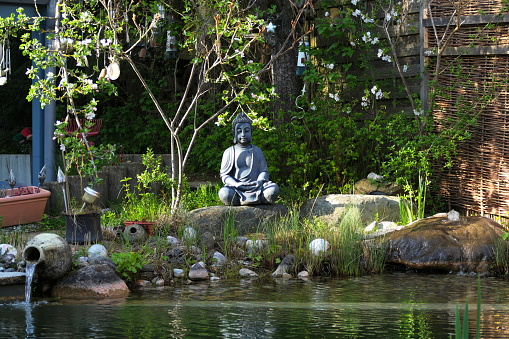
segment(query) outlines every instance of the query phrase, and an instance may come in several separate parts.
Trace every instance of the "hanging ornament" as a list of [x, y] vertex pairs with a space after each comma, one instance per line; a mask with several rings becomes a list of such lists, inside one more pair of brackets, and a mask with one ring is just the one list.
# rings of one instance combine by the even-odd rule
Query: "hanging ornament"
[[9, 40], [7, 39], [1, 44], [0, 45], [0, 86], [5, 84], [7, 81], [7, 76], [11, 74], [11, 60], [10, 49]]

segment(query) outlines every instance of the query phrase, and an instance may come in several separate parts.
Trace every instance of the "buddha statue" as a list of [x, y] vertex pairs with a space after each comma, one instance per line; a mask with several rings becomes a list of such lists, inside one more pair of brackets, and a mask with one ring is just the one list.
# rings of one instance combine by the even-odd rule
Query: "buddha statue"
[[232, 124], [232, 133], [234, 137], [234, 145], [225, 150], [223, 154], [220, 172], [221, 179], [225, 186], [220, 189], [219, 194], [220, 200], [226, 205], [238, 206], [243, 205], [270, 204], [275, 202], [279, 193], [279, 186], [269, 180], [268, 167], [265, 158], [261, 149], [251, 143], [252, 139], [252, 121], [246, 114], [241, 112], [237, 115]]

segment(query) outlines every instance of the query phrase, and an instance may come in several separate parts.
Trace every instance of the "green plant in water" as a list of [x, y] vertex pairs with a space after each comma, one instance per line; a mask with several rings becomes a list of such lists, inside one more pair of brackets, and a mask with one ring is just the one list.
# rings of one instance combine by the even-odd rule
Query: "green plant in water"
[[[455, 317], [455, 334], [454, 338], [459, 339], [469, 339], [469, 324], [468, 311], [469, 313], [468, 304], [468, 300], [466, 300], [465, 304], [463, 321], [462, 323], [458, 305], [456, 308]], [[476, 331], [475, 338], [478, 339], [480, 338], [480, 328], [481, 306], [481, 292], [480, 277], [478, 274], [477, 281], [477, 298], [476, 321]], [[450, 339], [454, 336], [450, 335]]]
[[112, 253], [111, 258], [116, 266], [119, 273], [123, 279], [129, 282], [134, 282], [137, 276], [143, 265], [147, 264], [147, 260], [138, 252], [119, 252], [117, 253]]

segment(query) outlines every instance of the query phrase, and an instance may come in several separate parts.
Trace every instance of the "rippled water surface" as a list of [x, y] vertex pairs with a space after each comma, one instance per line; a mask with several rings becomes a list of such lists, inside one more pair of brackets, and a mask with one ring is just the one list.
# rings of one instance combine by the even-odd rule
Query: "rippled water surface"
[[[28, 306], [25, 302], [0, 302], [0, 338], [224, 338], [448, 338], [454, 331], [456, 306], [460, 306], [461, 316], [467, 299], [469, 303], [470, 333], [475, 332], [477, 277], [458, 275], [425, 275], [409, 273], [394, 273], [381, 275], [342, 279], [280, 280], [258, 280], [226, 281], [169, 287], [159, 290], [139, 291], [122, 300], [85, 301], [36, 299]], [[481, 278], [481, 337], [486, 338], [509, 338], [509, 280], [497, 278]]]

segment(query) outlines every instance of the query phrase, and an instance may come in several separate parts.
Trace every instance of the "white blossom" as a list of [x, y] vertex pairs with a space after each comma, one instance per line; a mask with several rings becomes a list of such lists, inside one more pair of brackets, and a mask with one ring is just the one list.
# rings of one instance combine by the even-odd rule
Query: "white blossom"
[[419, 116], [424, 114], [424, 111], [423, 110], [417, 111], [419, 110], [415, 110], [413, 111], [414, 115]]
[[315, 104], [314, 105], [314, 101], [313, 103], [312, 101], [310, 109], [314, 111], [316, 111], [317, 108]]
[[324, 16], [327, 17], [329, 16], [329, 12], [327, 12], [329, 11], [325, 12]]
[[362, 101], [361, 104], [362, 107], [367, 107], [368, 106], [368, 102], [366, 101]]
[[3, 86], [7, 81], [7, 77], [0, 77], [0, 86]]
[[108, 46], [112, 43], [111, 39], [101, 39], [100, 42], [101, 43], [103, 47], [107, 47]]
[[358, 0], [351, 0], [351, 2], [354, 6], [358, 4], [357, 3], [360, 1]]
[[84, 40], [78, 42], [79, 45], [88, 45], [92, 43], [92, 39], [88, 38]]
[[352, 16], [356, 17], [361, 15], [361, 11], [358, 9], [356, 9], [352, 14]]
[[96, 115], [95, 114], [93, 111], [92, 112], [88, 112], [85, 114], [85, 118], [89, 120], [90, 120], [94, 119]]
[[60, 149], [61, 151], [65, 151], [66, 149], [65, 145], [64, 144], [60, 144]]
[[404, 65], [403, 68], [403, 72], [407, 72], [408, 68], [408, 65]]

